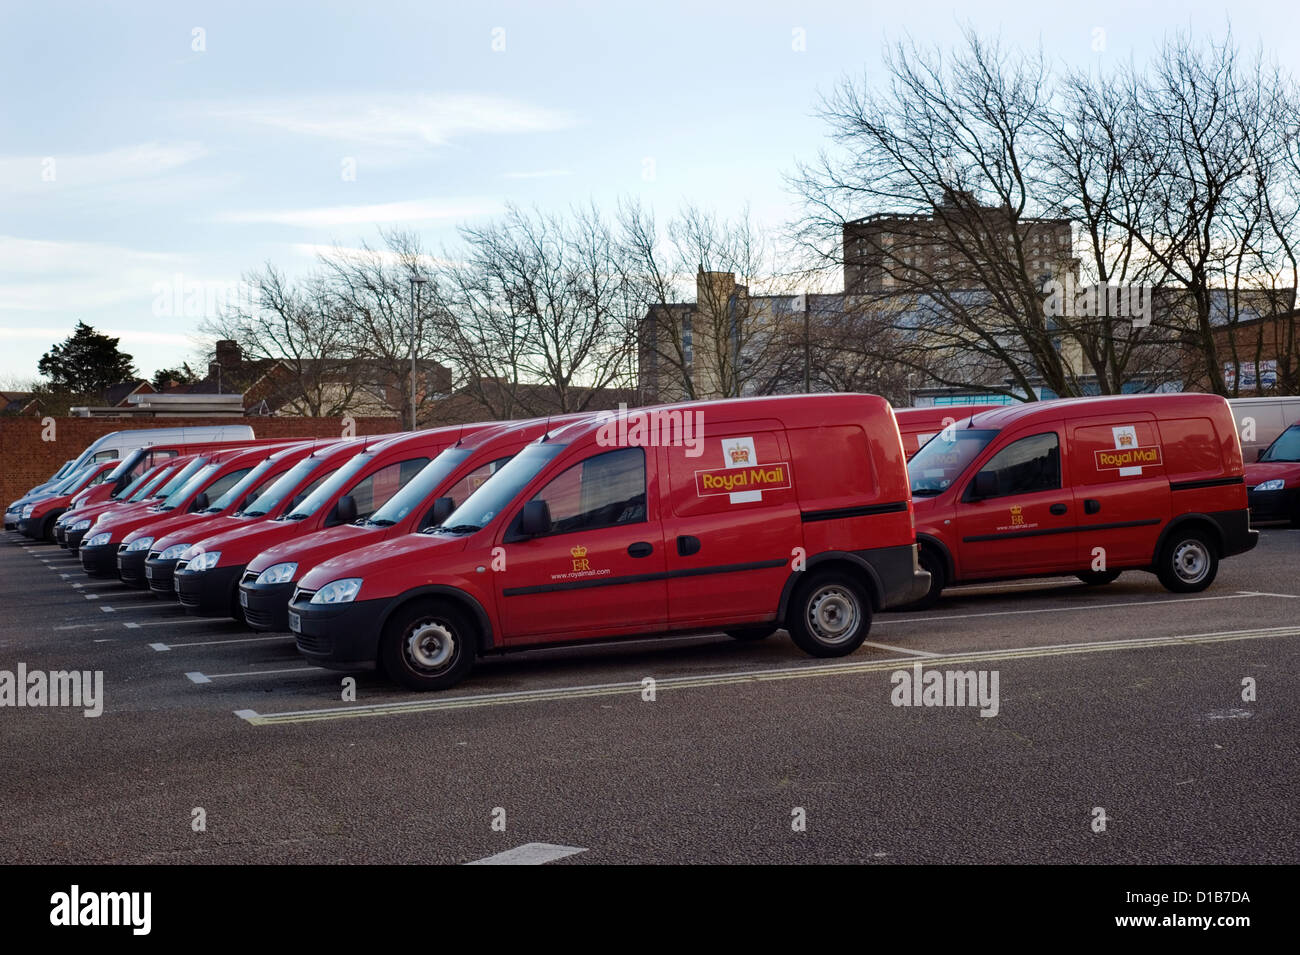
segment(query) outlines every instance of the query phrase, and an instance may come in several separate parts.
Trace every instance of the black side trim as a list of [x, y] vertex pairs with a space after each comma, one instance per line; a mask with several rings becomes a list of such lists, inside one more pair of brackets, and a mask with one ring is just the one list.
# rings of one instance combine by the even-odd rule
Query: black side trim
[[1187, 490], [1227, 486], [1241, 485], [1245, 483], [1244, 475], [1236, 477], [1178, 482], [1170, 482], [1171, 491]]
[[526, 587], [506, 588], [502, 591], [504, 597], [587, 589], [660, 580], [767, 569], [785, 566], [787, 562], [783, 559], [695, 568], [685, 568], [667, 572], [592, 579]]
[[844, 508], [840, 508], [801, 512], [801, 520], [806, 523], [899, 512], [906, 512], [908, 504], [906, 500], [888, 503]]
[[1090, 532], [1158, 525], [1162, 521], [1157, 518], [1144, 520], [1064, 527], [984, 535], [976, 535], [962, 538], [964, 543], [981, 542], [1055, 535], [1078, 532]]

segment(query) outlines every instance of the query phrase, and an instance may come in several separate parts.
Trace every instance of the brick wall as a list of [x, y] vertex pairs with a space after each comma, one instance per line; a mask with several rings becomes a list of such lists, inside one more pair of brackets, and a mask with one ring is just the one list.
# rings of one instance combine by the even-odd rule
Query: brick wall
[[[54, 440], [43, 440], [42, 418], [0, 416], [0, 509], [32, 487], [48, 479], [66, 460], [76, 457], [97, 438], [115, 431], [151, 428], [246, 424], [251, 426], [256, 438], [308, 438], [341, 436], [343, 429], [343, 418], [270, 417], [242, 418], [101, 418], [61, 417], [52, 419]], [[357, 436], [398, 432], [403, 429], [397, 419], [388, 417], [363, 417], [354, 419]]]

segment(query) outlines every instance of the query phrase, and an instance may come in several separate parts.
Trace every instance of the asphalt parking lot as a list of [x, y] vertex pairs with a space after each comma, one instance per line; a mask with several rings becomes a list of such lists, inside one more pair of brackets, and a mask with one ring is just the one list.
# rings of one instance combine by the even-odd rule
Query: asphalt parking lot
[[[415, 695], [359, 673], [355, 700], [344, 701], [344, 674], [311, 667], [296, 653], [290, 635], [256, 634], [231, 621], [203, 620], [114, 582], [91, 581], [68, 553], [7, 534], [0, 541], [0, 670], [103, 670], [105, 703], [98, 719], [71, 708], [0, 708], [0, 861], [8, 863], [468, 862], [502, 857], [541, 862], [848, 862], [1271, 863], [1300, 861], [1295, 792], [1300, 779], [1300, 530], [1266, 529], [1256, 550], [1225, 562], [1213, 588], [1192, 597], [1169, 594], [1150, 575], [1134, 572], [1103, 588], [1057, 579], [953, 589], [932, 612], [879, 614], [866, 646], [843, 660], [813, 661], [781, 634], [754, 644], [718, 635], [539, 651], [484, 661], [465, 684], [443, 694]], [[997, 714], [983, 717], [975, 706], [898, 706], [894, 674], [921, 669], [997, 673]], [[1243, 680], [1254, 681], [1256, 699], [1243, 699]]]

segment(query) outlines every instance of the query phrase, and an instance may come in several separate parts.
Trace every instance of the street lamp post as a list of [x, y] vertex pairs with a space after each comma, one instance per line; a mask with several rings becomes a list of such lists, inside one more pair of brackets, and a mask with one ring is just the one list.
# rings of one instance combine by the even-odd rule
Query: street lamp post
[[416, 286], [425, 284], [427, 279], [413, 276], [409, 278], [410, 291], [411, 334], [410, 353], [411, 367], [410, 380], [410, 430], [416, 430], [416, 359], [417, 335]]

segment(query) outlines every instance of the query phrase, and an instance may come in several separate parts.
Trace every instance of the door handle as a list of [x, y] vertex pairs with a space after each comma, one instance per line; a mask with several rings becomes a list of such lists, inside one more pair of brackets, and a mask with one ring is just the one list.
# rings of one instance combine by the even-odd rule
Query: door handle
[[689, 556], [698, 552], [701, 548], [701, 543], [698, 538], [691, 536], [678, 536], [676, 539], [677, 551], [680, 556]]
[[1058, 516], [1066, 514], [1068, 509], [1067, 505], [1063, 503], [1053, 503], [1049, 509], [1050, 513]]
[[651, 555], [653, 551], [653, 546], [650, 542], [636, 542], [628, 546], [627, 553], [634, 558], [639, 558]]
[[1090, 515], [1098, 513], [1101, 509], [1101, 501], [1094, 499], [1085, 499], [1084, 504], [1084, 513]]

